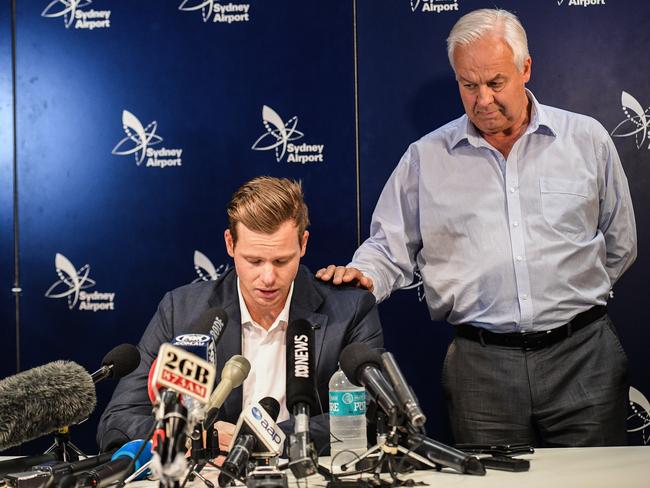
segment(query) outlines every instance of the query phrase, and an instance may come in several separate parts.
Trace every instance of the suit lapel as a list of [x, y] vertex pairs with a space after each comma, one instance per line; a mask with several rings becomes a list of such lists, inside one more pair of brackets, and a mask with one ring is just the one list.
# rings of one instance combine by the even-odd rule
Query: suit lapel
[[[237, 276], [233, 268], [230, 272], [225, 275], [221, 284], [215, 288], [215, 293], [210, 300], [210, 306], [223, 308], [228, 317], [228, 322], [216, 347], [216, 384], [220, 381], [224, 365], [233, 355], [241, 354], [241, 318], [237, 290]], [[234, 423], [242, 408], [243, 388], [240, 386], [232, 391], [225, 401], [222, 409], [223, 413], [220, 418]]]
[[289, 317], [289, 324], [297, 319], [306, 319], [312, 326], [315, 334], [315, 367], [317, 372], [318, 370], [321, 353], [327, 328], [328, 319], [327, 315], [316, 312], [323, 302], [323, 298], [318, 292], [314, 284], [312, 275], [308, 268], [301, 265], [297, 274], [295, 281]]

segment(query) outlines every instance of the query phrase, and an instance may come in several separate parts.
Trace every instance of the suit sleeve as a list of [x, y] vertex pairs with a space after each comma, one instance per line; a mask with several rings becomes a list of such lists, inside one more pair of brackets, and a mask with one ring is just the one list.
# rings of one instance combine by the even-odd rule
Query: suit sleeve
[[109, 403], [100, 420], [97, 433], [97, 442], [102, 452], [122, 445], [128, 441], [145, 437], [153, 425], [152, 407], [147, 390], [148, 375], [152, 364], [158, 353], [160, 345], [171, 340], [174, 336], [172, 319], [173, 301], [171, 293], [167, 293], [160, 303], [156, 312], [145, 331], [137, 347], [141, 356], [140, 364], [136, 370], [120, 380]]

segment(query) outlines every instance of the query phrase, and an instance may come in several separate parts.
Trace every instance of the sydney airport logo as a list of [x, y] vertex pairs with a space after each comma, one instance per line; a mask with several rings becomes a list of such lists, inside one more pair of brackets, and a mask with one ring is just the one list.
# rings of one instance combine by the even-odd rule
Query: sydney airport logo
[[230, 23], [248, 22], [250, 19], [249, 13], [250, 9], [250, 3], [222, 3], [211, 0], [183, 0], [178, 9], [182, 11], [201, 11], [203, 22], [222, 23], [232, 24]]
[[649, 114], [650, 110], [650, 106], [644, 110], [642, 106], [633, 96], [622, 90], [621, 99], [622, 109], [626, 118], [617, 125], [611, 133], [612, 137], [634, 137], [636, 143], [637, 149], [642, 149], [648, 142], [647, 149], [650, 149], [650, 118]]
[[445, 12], [458, 11], [458, 0], [410, 0], [411, 8], [412, 12], [417, 12], [440, 13]]
[[96, 282], [89, 277], [90, 267], [88, 263], [77, 270], [70, 260], [58, 252], [55, 256], [55, 269], [59, 278], [45, 293], [45, 297], [50, 298], [66, 298], [69, 309], [73, 309], [78, 305], [78, 310], [93, 311], [114, 310], [114, 303], [115, 293], [111, 293], [94, 291], [90, 292], [86, 290], [95, 286]]
[[264, 105], [262, 109], [262, 121], [266, 131], [255, 142], [252, 147], [253, 150], [264, 151], [274, 150], [276, 159], [279, 163], [288, 153], [287, 162], [304, 164], [310, 162], [323, 162], [324, 144], [293, 143], [304, 137], [304, 134], [297, 129], [297, 124], [298, 120], [297, 116], [293, 116], [285, 123], [276, 111], [268, 106]]
[[586, 7], [602, 5], [606, 5], [606, 0], [556, 0], [558, 6], [564, 5], [569, 6], [575, 6]]
[[65, 27], [69, 28], [74, 25], [74, 29], [81, 29], [90, 30], [110, 27], [110, 22], [111, 10], [106, 10], [84, 9], [93, 2], [91, 0], [54, 0], [47, 5], [41, 14], [42, 17], [51, 18], [63, 17]]
[[425, 295], [424, 291], [423, 280], [420, 272], [416, 269], [414, 273], [414, 278], [413, 282], [409, 285], [400, 290], [405, 290], [416, 289], [417, 293], [418, 301], [422, 303], [425, 299]]
[[198, 276], [192, 283], [203, 281], [212, 281], [216, 280], [227, 271], [231, 267], [227, 264], [222, 264], [217, 268], [206, 255], [196, 249], [194, 252], [194, 268]]
[[638, 390], [634, 387], [630, 387], [629, 392], [629, 402], [631, 413], [627, 419], [627, 431], [631, 433], [636, 432], [641, 432], [644, 446], [650, 444], [650, 403], [646, 397]]
[[141, 165], [146, 160], [145, 166], [158, 168], [177, 167], [182, 166], [182, 154], [183, 150], [179, 148], [170, 149], [163, 147], [157, 148], [153, 148], [164, 140], [156, 133], [157, 127], [157, 121], [152, 121], [145, 127], [133, 113], [123, 109], [122, 116], [122, 124], [126, 136], [116, 144], [112, 151], [112, 155], [119, 155], [123, 156], [133, 154], [137, 165]]

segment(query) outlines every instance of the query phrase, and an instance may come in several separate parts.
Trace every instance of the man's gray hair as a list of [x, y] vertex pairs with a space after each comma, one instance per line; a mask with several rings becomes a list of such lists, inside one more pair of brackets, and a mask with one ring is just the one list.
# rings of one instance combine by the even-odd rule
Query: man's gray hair
[[501, 37], [509, 46], [512, 50], [515, 64], [521, 73], [523, 70], [524, 62], [529, 56], [526, 32], [517, 17], [510, 12], [502, 9], [479, 9], [462, 16], [453, 27], [447, 39], [447, 50], [450, 63], [455, 72], [453, 57], [455, 48], [461, 45], [467, 45], [481, 38], [491, 34]]

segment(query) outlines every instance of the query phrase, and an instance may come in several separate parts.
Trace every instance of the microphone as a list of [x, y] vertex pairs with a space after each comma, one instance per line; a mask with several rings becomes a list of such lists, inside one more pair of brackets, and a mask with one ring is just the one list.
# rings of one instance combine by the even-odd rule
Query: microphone
[[411, 388], [408, 384], [393, 355], [389, 352], [384, 352], [381, 356], [384, 371], [386, 372], [393, 387], [401, 407], [406, 414], [411, 424], [416, 428], [422, 428], [426, 421], [426, 417], [420, 407], [417, 399]]
[[[72, 488], [73, 486], [77, 488], [88, 487], [101, 488], [110, 484], [131, 474], [150, 461], [152, 457], [151, 441], [147, 441], [145, 447], [136, 459], [135, 456], [145, 442], [144, 440], [134, 440], [127, 443], [115, 452], [110, 461], [94, 469], [75, 475], [69, 475], [62, 478], [58, 488]], [[135, 479], [142, 479], [148, 475], [149, 471], [145, 470]], [[135, 462], [129, 471], [129, 468], [134, 458]]]
[[204, 423], [206, 427], [212, 426], [216, 421], [221, 407], [232, 390], [240, 386], [244, 381], [250, 372], [251, 366], [249, 361], [244, 357], [240, 355], [233, 355], [225, 364], [221, 376], [221, 380], [214, 390], [206, 406], [207, 411]]
[[160, 456], [164, 465], [173, 463], [183, 447], [185, 428], [188, 422], [187, 408], [181, 404], [181, 397], [187, 402], [190, 398], [195, 402], [204, 406], [210, 398], [215, 377], [215, 368], [213, 364], [199, 357], [192, 353], [171, 344], [166, 343], [161, 345], [154, 370], [149, 385], [164, 389], [162, 395], [156, 389], [156, 421], [154, 431], [154, 449]]
[[205, 310], [197, 320], [190, 328], [189, 332], [178, 336], [174, 339], [173, 344], [178, 346], [216, 365], [216, 346], [221, 338], [228, 320], [227, 314], [220, 308], [213, 307]]
[[294, 418], [294, 432], [289, 438], [289, 466], [295, 478], [304, 478], [316, 473], [318, 464], [316, 451], [310, 441], [309, 428], [309, 421], [310, 413], [317, 410], [317, 401], [315, 393], [316, 385], [314, 372], [315, 350], [313, 328], [307, 320], [297, 319], [288, 326], [286, 336], [286, 400], [287, 406]]
[[446, 466], [465, 474], [480, 475], [485, 475], [485, 468], [479, 459], [475, 456], [470, 455], [452, 447], [433, 440], [421, 434], [412, 434], [407, 439], [408, 446], [417, 454], [423, 455], [431, 461], [439, 465]]
[[58, 460], [58, 457], [56, 453], [48, 453], [34, 456], [20, 457], [0, 461], [0, 478], [4, 475], [10, 473], [15, 473], [23, 471], [37, 465], [49, 462], [53, 462]]
[[103, 359], [101, 364], [101, 368], [91, 374], [92, 382], [96, 383], [106, 378], [112, 378], [119, 379], [127, 375], [136, 369], [140, 361], [140, 354], [137, 348], [130, 344], [125, 343], [117, 346], [107, 353]]
[[393, 389], [386, 379], [381, 370], [381, 358], [378, 352], [370, 348], [366, 343], [352, 343], [345, 347], [340, 356], [340, 366], [347, 378], [355, 385], [365, 387], [388, 417], [388, 424], [392, 426], [399, 425], [401, 414], [398, 400]]
[[278, 427], [275, 422], [279, 413], [280, 406], [277, 400], [271, 397], [265, 397], [258, 403], [254, 403], [245, 408], [240, 415], [227, 456], [222, 465], [218, 481], [219, 487], [224, 487], [233, 479], [238, 479], [244, 471], [251, 455], [259, 457], [272, 457], [280, 455], [283, 449], [285, 435]]
[[0, 451], [53, 432], [69, 425], [81, 422], [91, 414], [96, 405], [96, 396], [94, 383], [89, 373], [78, 364], [70, 361], [56, 361], [17, 374], [0, 381]]

